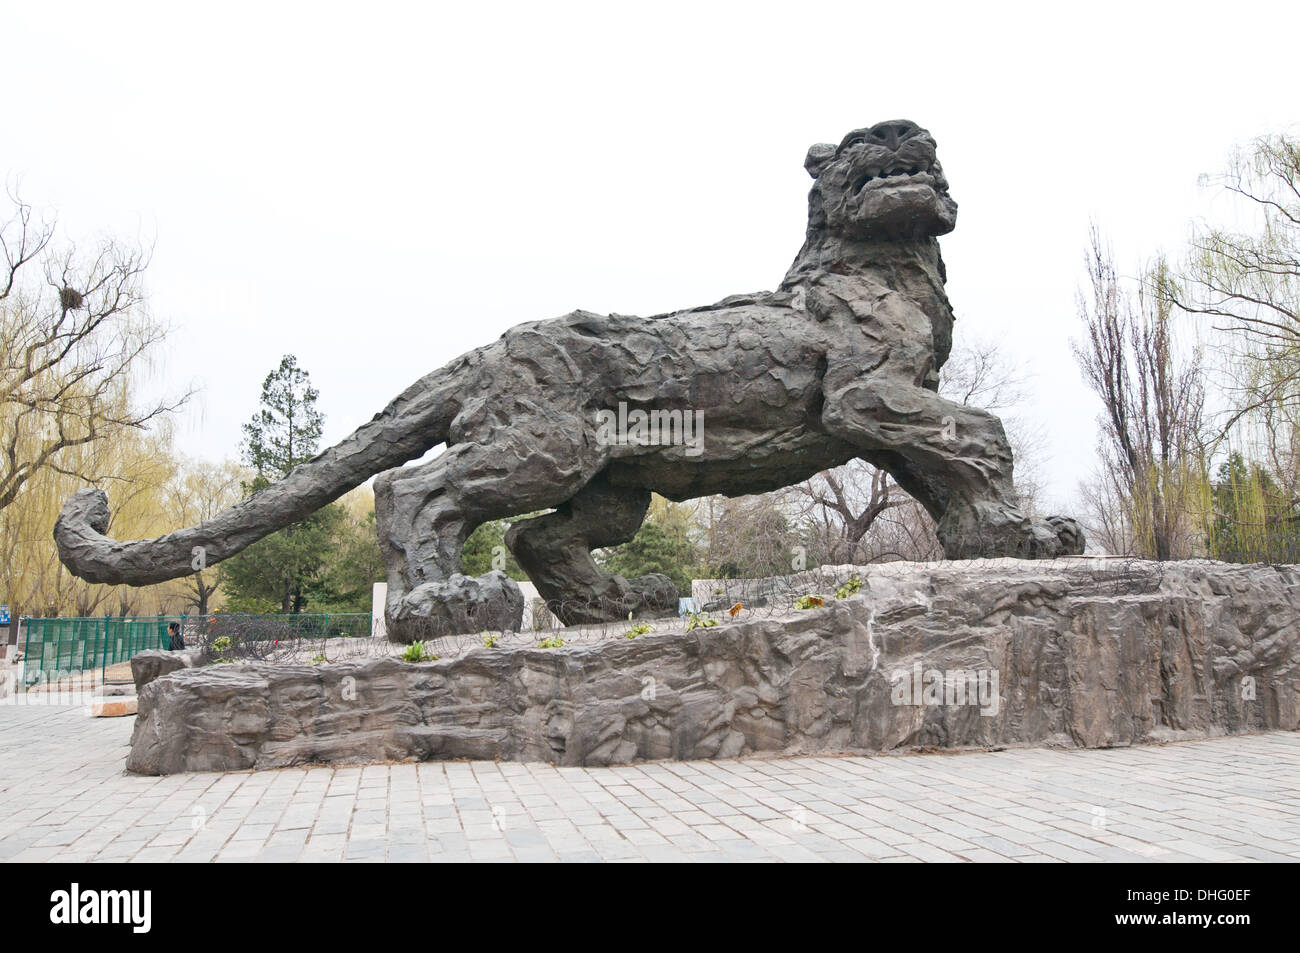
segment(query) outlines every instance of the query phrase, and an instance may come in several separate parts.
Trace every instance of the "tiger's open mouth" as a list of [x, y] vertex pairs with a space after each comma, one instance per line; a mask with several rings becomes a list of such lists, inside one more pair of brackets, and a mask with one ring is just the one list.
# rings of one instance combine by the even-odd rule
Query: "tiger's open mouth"
[[858, 178], [853, 190], [857, 194], [875, 189], [912, 184], [927, 185], [938, 191], [946, 191], [947, 187], [946, 182], [942, 183], [932, 174], [929, 168], [913, 167], [904, 169], [870, 170]]

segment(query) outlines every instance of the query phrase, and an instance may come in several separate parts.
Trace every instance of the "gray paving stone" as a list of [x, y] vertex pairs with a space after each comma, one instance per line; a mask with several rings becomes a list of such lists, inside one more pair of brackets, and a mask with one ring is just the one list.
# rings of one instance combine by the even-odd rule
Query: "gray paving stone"
[[86, 719], [79, 709], [0, 707], [0, 755], [21, 750], [0, 777], [0, 802], [17, 806], [0, 818], [0, 861], [153, 861], [448, 862], [835, 861], [1114, 862], [1241, 861], [1296, 862], [1300, 855], [1300, 734], [1279, 732], [1162, 746], [1093, 751], [1016, 750], [955, 755], [777, 759], [649, 764], [595, 769], [479, 762], [294, 768], [277, 771], [149, 778], [123, 775], [129, 719]]

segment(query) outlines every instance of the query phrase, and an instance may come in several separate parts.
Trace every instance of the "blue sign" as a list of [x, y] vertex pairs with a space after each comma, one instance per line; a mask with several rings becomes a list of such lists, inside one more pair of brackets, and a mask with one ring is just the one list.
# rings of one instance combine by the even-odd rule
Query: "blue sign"
[[10, 625], [10, 608], [6, 605], [0, 605], [0, 626], [6, 626]]

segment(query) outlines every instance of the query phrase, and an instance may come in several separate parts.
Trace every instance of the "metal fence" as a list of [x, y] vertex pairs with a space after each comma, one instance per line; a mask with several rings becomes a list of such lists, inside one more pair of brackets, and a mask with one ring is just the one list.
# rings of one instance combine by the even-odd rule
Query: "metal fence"
[[[55, 618], [31, 618], [23, 620], [23, 684], [28, 687], [41, 683], [51, 683], [70, 675], [99, 671], [102, 675], [109, 666], [128, 661], [141, 651], [170, 648], [169, 623], [178, 622], [187, 645], [193, 647], [199, 633], [207, 634], [252, 617], [217, 613], [201, 617], [191, 616]], [[278, 632], [292, 633], [300, 638], [369, 637], [371, 630], [371, 613], [341, 613], [337, 614], [281, 615], [261, 617]]]
[[160, 616], [147, 618], [32, 618], [24, 620], [23, 661], [23, 681], [26, 686], [55, 681], [69, 675], [104, 669], [147, 649], [167, 649], [169, 644], [167, 628], [169, 622], [183, 620], [179, 617]]

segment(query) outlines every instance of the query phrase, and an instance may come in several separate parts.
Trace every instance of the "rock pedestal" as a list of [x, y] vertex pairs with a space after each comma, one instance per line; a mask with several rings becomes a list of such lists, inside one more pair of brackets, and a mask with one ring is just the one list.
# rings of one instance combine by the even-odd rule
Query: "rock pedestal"
[[148, 650], [138, 653], [130, 659], [130, 666], [137, 693], [148, 683], [166, 674], [197, 664], [202, 653], [196, 649], [177, 651]]
[[477, 649], [458, 659], [413, 665], [389, 658], [311, 666], [241, 664], [175, 671], [143, 685], [128, 767], [149, 774], [391, 760], [468, 758], [601, 765], [642, 760], [1020, 746], [1107, 747], [1300, 726], [1300, 569], [1195, 562], [1112, 566], [1083, 560], [1007, 561], [864, 567], [859, 595], [808, 611], [789, 610], [684, 633], [660, 633], [557, 649]]

